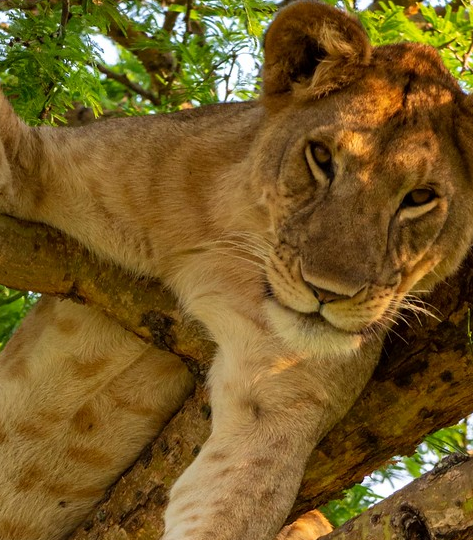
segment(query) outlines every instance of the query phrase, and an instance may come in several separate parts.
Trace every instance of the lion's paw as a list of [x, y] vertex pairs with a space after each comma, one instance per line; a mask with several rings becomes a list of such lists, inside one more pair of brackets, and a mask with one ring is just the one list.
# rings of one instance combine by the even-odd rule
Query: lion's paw
[[333, 528], [325, 517], [318, 510], [313, 510], [303, 515], [290, 525], [283, 528], [276, 538], [275, 540], [315, 540], [331, 532]]

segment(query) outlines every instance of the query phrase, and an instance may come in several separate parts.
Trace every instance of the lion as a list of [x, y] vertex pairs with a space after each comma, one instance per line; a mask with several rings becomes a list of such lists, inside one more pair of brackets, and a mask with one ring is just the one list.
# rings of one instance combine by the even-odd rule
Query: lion
[[[436, 51], [425, 45], [404, 43], [373, 48], [359, 22], [350, 15], [313, 0], [298, 0], [280, 11], [266, 34], [262, 97], [256, 101], [205, 107], [168, 115], [110, 120], [81, 128], [29, 128], [18, 119], [3, 97], [0, 106], [0, 208], [3, 213], [57, 227], [97, 255], [136, 275], [158, 278], [177, 295], [184, 312], [204, 325], [218, 347], [208, 379], [212, 409], [212, 434], [197, 457], [172, 488], [166, 513], [164, 540], [273, 540], [294, 502], [308, 456], [318, 442], [349, 410], [375, 369], [384, 336], [409, 294], [427, 290], [458, 268], [473, 239], [473, 102], [444, 67]], [[193, 384], [188, 373], [171, 355], [154, 350], [93, 309], [51, 299], [43, 301], [5, 352], [0, 374], [3, 391], [1, 407], [0, 528], [2, 540], [58, 540], [64, 538], [87, 513], [116, 475], [133, 461], [142, 446], [180, 404]], [[129, 426], [142, 414], [137, 435]], [[295, 527], [293, 538], [301, 538], [301, 527]]]

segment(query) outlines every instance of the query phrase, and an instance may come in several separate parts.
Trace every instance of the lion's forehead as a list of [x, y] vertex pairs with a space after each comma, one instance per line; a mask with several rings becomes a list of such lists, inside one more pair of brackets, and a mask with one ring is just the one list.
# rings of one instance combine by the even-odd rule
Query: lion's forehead
[[[373, 162], [373, 158], [380, 157], [381, 161], [392, 160], [397, 161], [401, 164], [407, 156], [415, 160], [419, 156], [422, 160], [429, 159], [434, 159], [440, 149], [440, 141], [433, 127], [426, 122], [424, 126], [411, 127], [391, 125], [387, 124], [381, 128], [365, 129], [349, 128], [342, 126], [334, 126], [333, 138], [335, 143], [334, 148], [335, 152], [344, 154], [362, 163]], [[415, 151], [415, 155], [411, 154]]]
[[400, 81], [396, 84], [392, 83], [383, 76], [374, 76], [363, 81], [335, 97], [334, 104], [339, 112], [334, 114], [346, 125], [354, 127], [358, 131], [375, 132], [380, 133], [387, 130], [391, 131], [396, 130], [400, 132], [412, 130], [418, 132], [435, 124], [445, 125], [450, 123], [456, 112], [456, 104], [461, 95], [457, 96], [448, 89], [443, 86], [432, 83]]
[[458, 105], [465, 97], [460, 87], [442, 63], [435, 50], [414, 44], [405, 44], [392, 47], [381, 47], [377, 49], [371, 64], [360, 70], [360, 76], [349, 87], [334, 94], [334, 104], [345, 122], [380, 130], [386, 125], [396, 125], [403, 126], [429, 124], [449, 124], [454, 116]]

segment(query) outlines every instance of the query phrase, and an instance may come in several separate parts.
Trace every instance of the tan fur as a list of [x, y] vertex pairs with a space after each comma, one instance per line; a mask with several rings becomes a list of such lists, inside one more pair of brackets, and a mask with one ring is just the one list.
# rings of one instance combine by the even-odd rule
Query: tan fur
[[[165, 116], [110, 121], [80, 129], [30, 129], [19, 122], [4, 99], [1, 103], [0, 205], [5, 213], [57, 226], [101, 256], [133, 272], [160, 278], [176, 293], [186, 311], [205, 325], [219, 346], [209, 379], [213, 414], [213, 433], [194, 463], [174, 485], [166, 515], [165, 540], [271, 540], [281, 526], [293, 502], [308, 455], [320, 439], [351, 407], [375, 367], [383, 337], [408, 292], [425, 290], [457, 268], [473, 239], [472, 181], [473, 105], [444, 67], [435, 51], [422, 45], [402, 44], [372, 49], [358, 23], [330, 7], [308, 0], [302, 0], [281, 11], [266, 38], [265, 92], [259, 102], [209, 107]], [[96, 313], [56, 303], [51, 309], [67, 311], [58, 323], [49, 310], [10, 345], [0, 379], [6, 387], [0, 432], [2, 454], [0, 496], [9, 501], [0, 511], [4, 540], [49, 540], [62, 537], [138, 449], [120, 439], [102, 448], [98, 441], [113, 435], [117, 421], [126, 432], [127, 415], [115, 419], [111, 402], [143, 421], [152, 417], [156, 428], [169, 413], [153, 418], [149, 403], [138, 403], [133, 380], [142, 378], [139, 355], [155, 354]], [[173, 387], [177, 405], [190, 386], [181, 371]], [[333, 174], [314, 158], [314, 144], [330, 157]], [[409, 202], [420, 190], [435, 194], [421, 205]], [[91, 443], [88, 425], [97, 426], [97, 417], [103, 430]], [[66, 493], [74, 510], [55, 507]], [[300, 538], [300, 528], [294, 527], [294, 538]]]
[[[95, 310], [64, 301], [43, 298], [2, 353], [0, 365], [0, 425], [1, 455], [0, 480], [0, 539], [5, 540], [54, 540], [62, 538], [83, 520], [116, 477], [134, 461], [140, 452], [182, 403], [192, 388], [191, 376], [178, 358], [147, 345]], [[19, 362], [22, 366], [20, 370], [13, 369]]]
[[275, 540], [313, 540], [318, 538], [331, 532], [333, 529], [327, 519], [318, 510], [314, 510], [304, 514], [292, 524], [284, 528]]

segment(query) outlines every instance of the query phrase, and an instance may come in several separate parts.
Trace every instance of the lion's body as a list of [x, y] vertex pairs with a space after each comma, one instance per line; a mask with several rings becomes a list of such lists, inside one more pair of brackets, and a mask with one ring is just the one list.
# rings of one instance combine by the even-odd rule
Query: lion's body
[[181, 404], [192, 388], [192, 380], [185, 366], [175, 357], [146, 344], [92, 308], [52, 299], [42, 299], [4, 350], [0, 367], [0, 437], [2, 466], [0, 470], [0, 539], [5, 540], [56, 540], [77, 526], [116, 478], [134, 461], [140, 452]]
[[[468, 148], [472, 145], [470, 102], [429, 47], [403, 45], [372, 50], [355, 20], [315, 2], [301, 1], [285, 9], [268, 32], [264, 96], [256, 103], [218, 106], [163, 117], [117, 120], [80, 129], [29, 129], [18, 121], [5, 101], [1, 105], [3, 151], [0, 181], [3, 211], [22, 218], [44, 222], [61, 229], [102, 257], [132, 272], [161, 279], [177, 296], [186, 312], [203, 323], [219, 346], [209, 379], [213, 412], [213, 432], [197, 459], [174, 486], [166, 518], [165, 540], [269, 540], [277, 532], [292, 504], [309, 452], [325, 433], [347, 412], [373, 371], [384, 333], [407, 293], [416, 287], [423, 289], [455, 270], [473, 239], [473, 207], [466, 202], [473, 194]], [[94, 430], [82, 430], [79, 441], [72, 421], [84, 405], [110, 394], [129, 368], [132, 372], [147, 347], [104, 320], [91, 334], [91, 342], [104, 340], [102, 356], [85, 349], [84, 358], [69, 357], [58, 338], [51, 347], [58, 359], [57, 386], [68, 385], [78, 362], [99, 362], [100, 386], [84, 375], [86, 390], [70, 410], [74, 394], [55, 392], [54, 406], [35, 407], [37, 422], [52, 408], [69, 411], [50, 425], [69, 426], [59, 444], [53, 428], [49, 437], [32, 419], [30, 437], [23, 440], [18, 427], [30, 413], [24, 406], [9, 419], [14, 392], [30, 393], [39, 385], [41, 395], [51, 396], [49, 387], [33, 381], [35, 354], [28, 355], [29, 367], [11, 382], [4, 366], [0, 382], [9, 388], [2, 412], [8, 430], [0, 444], [21, 455], [21, 473], [38, 481], [11, 482], [13, 456], [0, 466], [10, 483], [0, 483], [0, 497], [16, 501], [0, 507], [2, 540], [53, 540], [61, 536], [111, 479], [104, 461], [113, 459], [98, 453]], [[79, 464], [100, 469], [94, 492], [77, 512], [86, 486], [60, 490], [54, 480]], [[189, 391], [190, 380], [176, 363], [172, 405], [161, 415], [150, 413], [145, 425], [160, 426]], [[32, 536], [27, 513], [12, 506], [35, 499], [37, 512], [50, 500], [44, 527]], [[119, 458], [110, 474], [127, 465], [138, 452], [131, 444], [126, 451], [117, 443]], [[65, 459], [38, 462], [30, 456], [49, 445]], [[135, 353], [122, 356], [115, 351], [114, 331]], [[89, 312], [81, 311], [76, 324], [79, 337], [83, 323]], [[103, 430], [114, 430], [115, 421], [103, 420]], [[21, 490], [39, 494], [31, 500], [21, 496]], [[151, 437], [147, 426], [137, 447]], [[45, 381], [52, 377], [43, 358]], [[55, 303], [51, 310], [70, 310]], [[316, 51], [325, 58], [308, 58]], [[60, 513], [68, 518], [58, 524]]]

